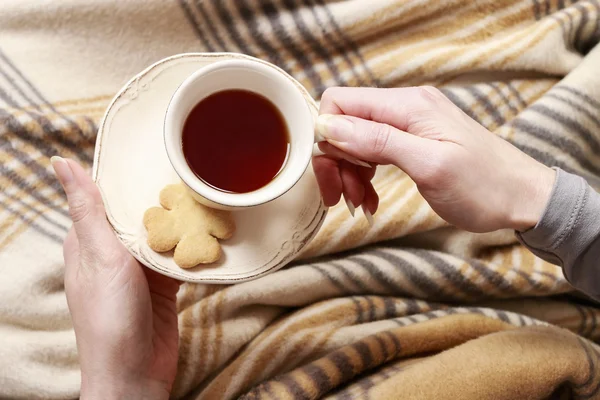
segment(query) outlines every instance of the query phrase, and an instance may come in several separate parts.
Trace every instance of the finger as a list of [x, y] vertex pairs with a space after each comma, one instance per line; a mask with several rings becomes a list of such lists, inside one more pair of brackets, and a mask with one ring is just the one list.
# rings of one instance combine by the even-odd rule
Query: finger
[[100, 248], [104, 248], [113, 244], [115, 239], [107, 220], [101, 196], [95, 184], [79, 164], [71, 160], [66, 160], [60, 157], [52, 157], [51, 162], [57, 176], [66, 193], [70, 213], [80, 246], [82, 249], [91, 245]]
[[343, 151], [362, 160], [379, 164], [393, 164], [409, 173], [421, 164], [430, 147], [435, 141], [421, 138], [395, 128], [390, 125], [348, 116], [330, 115], [322, 115], [318, 117], [316, 127], [329, 143]]
[[370, 182], [374, 177], [377, 170], [377, 164], [373, 163], [372, 163], [370, 168], [358, 168], [357, 170], [360, 176], [364, 181], [366, 184], [366, 182]]
[[364, 190], [363, 183], [358, 174], [356, 166], [344, 161], [339, 162], [344, 198], [350, 212], [354, 217], [354, 210], [363, 202], [364, 194]]
[[371, 181], [373, 175], [367, 170], [362, 171], [358, 171], [361, 178], [365, 192], [363, 202], [362, 204], [363, 210], [369, 210], [372, 216], [375, 214], [378, 208], [379, 202], [379, 198], [377, 193]]
[[325, 206], [330, 207], [338, 203], [342, 193], [342, 182], [338, 162], [335, 160], [326, 156], [313, 157], [313, 167]]
[[350, 156], [334, 146], [325, 141], [318, 142], [318, 145], [320, 150], [331, 158], [333, 158], [341, 160], [345, 160], [355, 165], [370, 168], [371, 166], [370, 164]]
[[364, 210], [368, 210], [372, 215], [376, 213], [379, 203], [379, 198], [377, 193], [373, 185], [372, 180], [375, 174], [375, 167], [370, 169], [359, 169], [358, 172], [360, 178], [364, 186], [365, 192], [364, 198], [362, 206]]
[[451, 106], [450, 102], [438, 89], [431, 87], [415, 87], [383, 89], [379, 88], [366, 88], [334, 87], [326, 90], [321, 99], [319, 114], [338, 114], [347, 115], [391, 125], [402, 130], [409, 130], [411, 112], [416, 111], [436, 110], [442, 106]]
[[157, 272], [146, 267], [143, 267], [144, 273], [146, 276], [150, 292], [157, 294], [169, 299], [174, 300], [181, 284], [183, 283], [173, 278], [160, 274]]

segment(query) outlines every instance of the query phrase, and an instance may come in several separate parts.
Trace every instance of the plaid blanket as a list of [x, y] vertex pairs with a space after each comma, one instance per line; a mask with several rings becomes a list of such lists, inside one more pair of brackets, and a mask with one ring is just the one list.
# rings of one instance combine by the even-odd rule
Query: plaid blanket
[[[438, 86], [458, 106], [489, 129], [542, 162], [585, 176], [595, 188], [600, 188], [600, 31], [600, 2], [596, 0], [478, 0], [474, 1], [398, 0], [175, 0], [66, 0], [62, 1], [4, 0], [0, 6], [0, 326], [0, 398], [77, 398], [80, 378], [74, 337], [64, 295], [61, 244], [70, 224], [63, 194], [51, 171], [48, 158], [58, 153], [91, 166], [96, 128], [111, 97], [133, 75], [159, 59], [181, 52], [228, 51], [250, 54], [275, 63], [299, 79], [316, 99], [330, 85], [389, 87], [428, 84]], [[173, 397], [195, 399], [367, 399], [410, 398], [495, 399], [600, 398], [600, 349], [593, 341], [600, 338], [600, 309], [583, 298], [574, 296], [559, 267], [541, 261], [517, 243], [512, 232], [472, 234], [456, 230], [434, 214], [407, 176], [392, 167], [380, 169], [375, 181], [382, 202], [371, 230], [363, 218], [352, 219], [343, 206], [333, 207], [321, 231], [299, 261], [260, 280], [229, 286], [183, 284], [178, 297], [181, 336], [179, 368]]]

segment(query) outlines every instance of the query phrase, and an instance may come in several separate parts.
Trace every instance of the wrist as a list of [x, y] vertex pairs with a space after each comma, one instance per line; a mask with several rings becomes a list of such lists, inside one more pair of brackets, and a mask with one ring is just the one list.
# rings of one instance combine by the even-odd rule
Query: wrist
[[511, 190], [511, 198], [507, 200], [510, 204], [508, 222], [511, 229], [521, 232], [534, 228], [542, 218], [545, 210], [551, 197], [556, 177], [556, 171], [536, 161], [529, 173], [523, 173], [523, 171], [516, 171], [519, 176], [509, 183], [514, 190]]
[[82, 400], [120, 400], [124, 399], [131, 400], [159, 400], [168, 399], [170, 395], [168, 388], [164, 383], [150, 380], [140, 381], [129, 381], [125, 382], [121, 379], [82, 379], [80, 398]]

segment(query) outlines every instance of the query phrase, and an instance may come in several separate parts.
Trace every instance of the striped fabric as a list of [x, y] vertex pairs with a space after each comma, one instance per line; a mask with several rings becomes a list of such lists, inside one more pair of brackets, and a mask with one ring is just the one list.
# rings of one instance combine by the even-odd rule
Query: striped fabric
[[[434, 84], [471, 117], [538, 160], [584, 176], [596, 189], [600, 189], [600, 43], [600, 0], [558, 0], [345, 0], [63, 0], [59, 1], [3, 0], [0, 5], [0, 326], [0, 398], [73, 398], [78, 396], [79, 378], [75, 342], [64, 295], [61, 244], [70, 224], [63, 194], [49, 167], [49, 157], [58, 153], [91, 166], [97, 125], [112, 95], [134, 74], [161, 58], [177, 53], [199, 51], [234, 51], [257, 56], [281, 66], [301, 81], [316, 99], [331, 85], [389, 87]], [[559, 268], [542, 261], [517, 244], [512, 231], [473, 235], [447, 226], [424, 202], [410, 179], [395, 168], [381, 168], [375, 182], [382, 201], [371, 230], [363, 218], [352, 219], [344, 206], [333, 207], [318, 237], [294, 265], [261, 279], [229, 287], [183, 284], [178, 297], [181, 335], [179, 368], [173, 397], [192, 399], [374, 399], [411, 398], [495, 399], [600, 398], [599, 308], [579, 296], [573, 296]]]

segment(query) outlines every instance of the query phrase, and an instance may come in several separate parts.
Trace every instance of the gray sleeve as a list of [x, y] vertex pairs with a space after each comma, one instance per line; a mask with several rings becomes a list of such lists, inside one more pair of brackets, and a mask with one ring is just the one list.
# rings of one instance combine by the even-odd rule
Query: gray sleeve
[[536, 255], [552, 263], [562, 266], [566, 278], [574, 287], [591, 297], [600, 300], [600, 194], [594, 191], [583, 178], [566, 172], [560, 169], [556, 169], [557, 173], [552, 195], [540, 221], [534, 228], [522, 233], [517, 233], [518, 239]]

